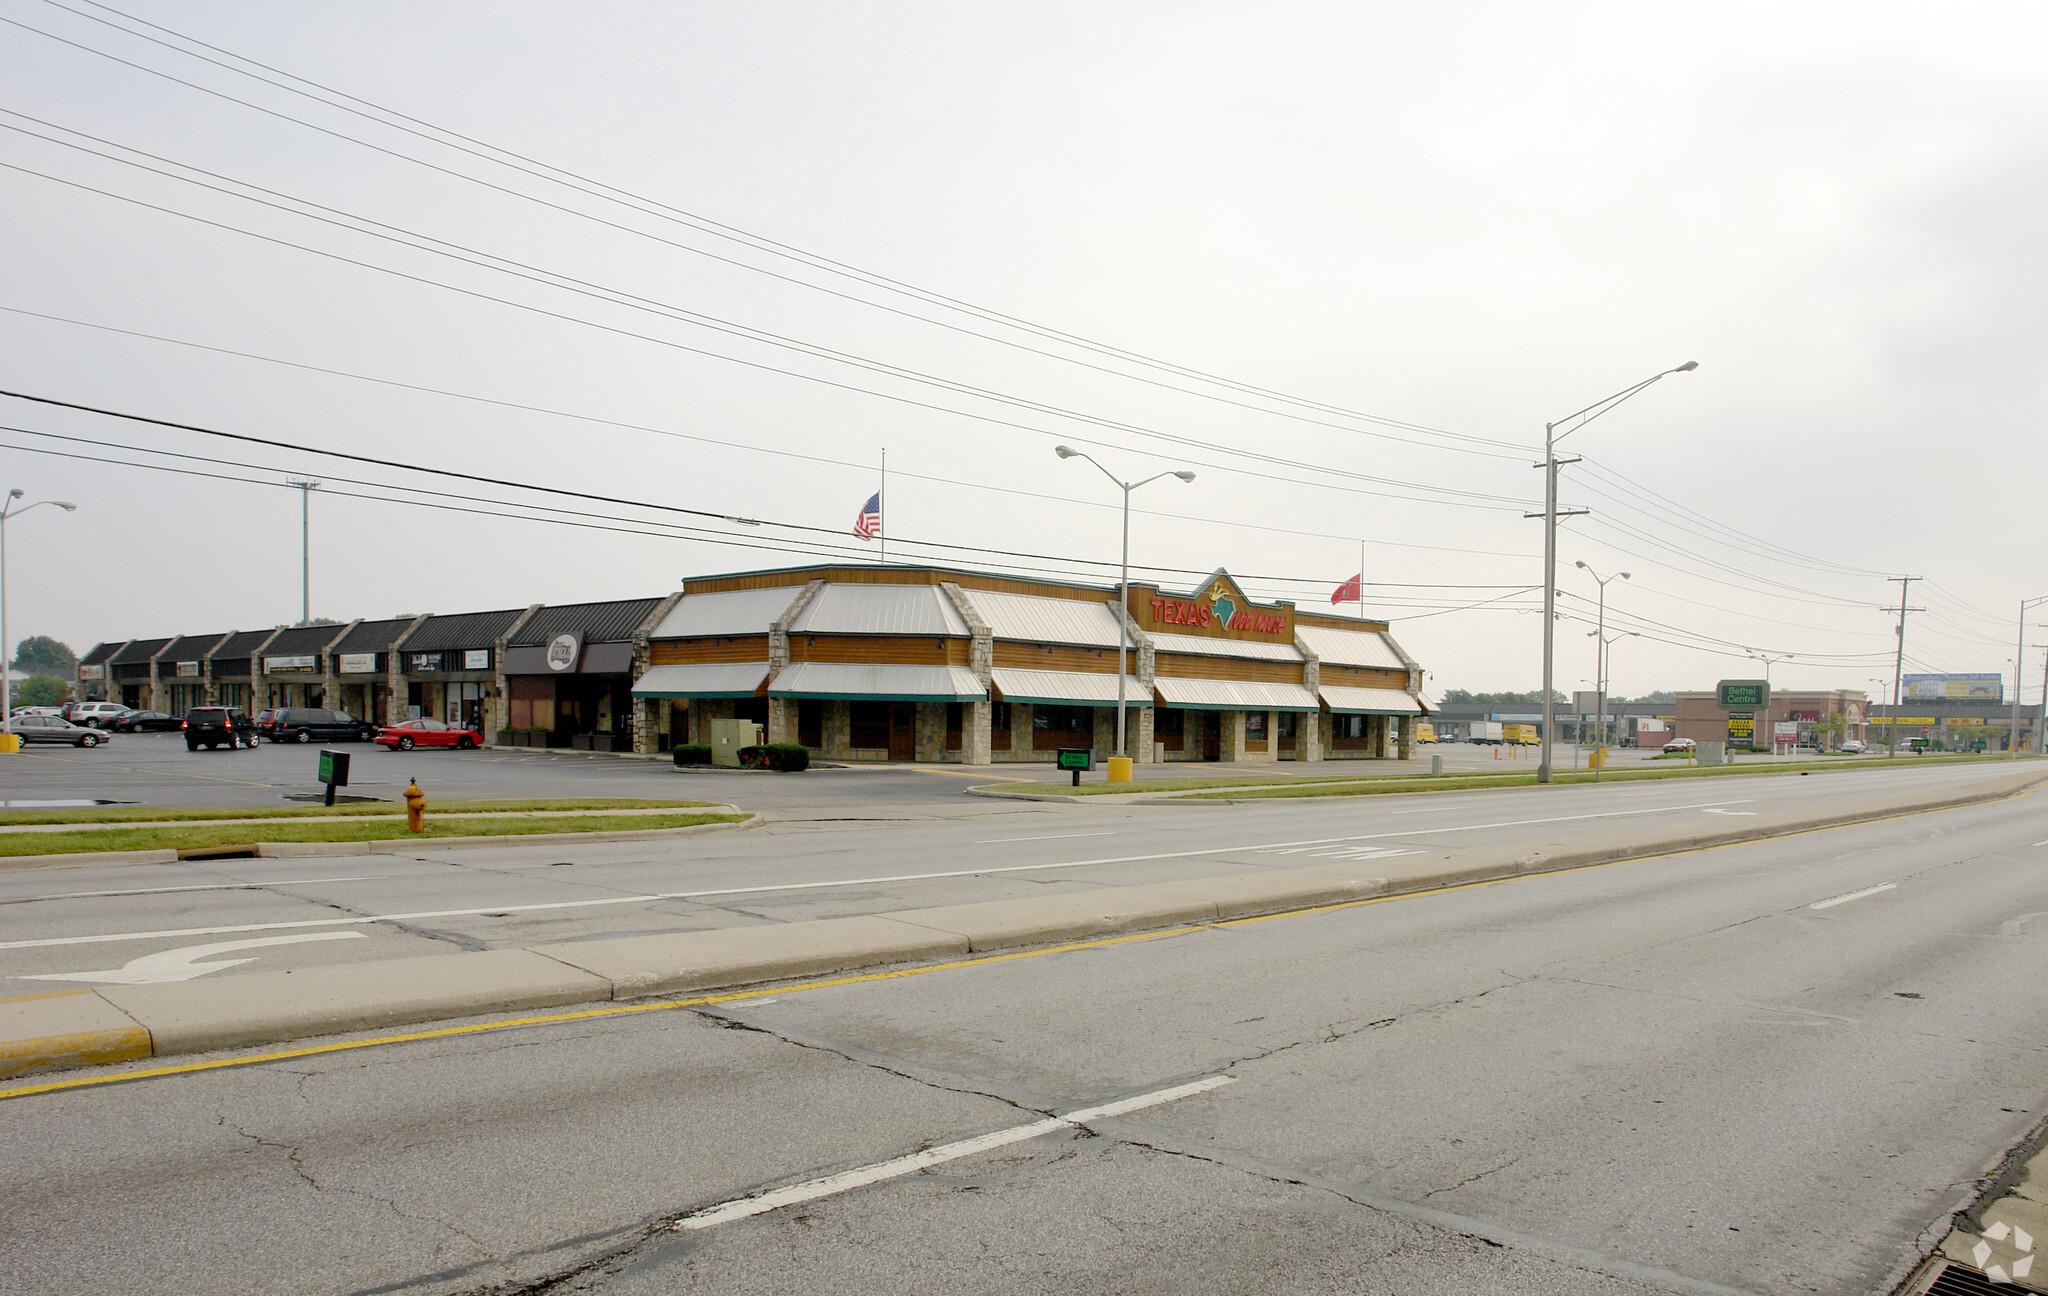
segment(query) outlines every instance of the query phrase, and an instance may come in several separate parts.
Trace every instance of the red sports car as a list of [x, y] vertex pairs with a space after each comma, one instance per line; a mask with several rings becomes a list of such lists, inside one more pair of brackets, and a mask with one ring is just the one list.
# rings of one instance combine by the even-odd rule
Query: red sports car
[[431, 719], [421, 718], [382, 728], [375, 737], [374, 742], [395, 750], [411, 750], [416, 747], [441, 746], [469, 749], [479, 746], [483, 736], [478, 732]]

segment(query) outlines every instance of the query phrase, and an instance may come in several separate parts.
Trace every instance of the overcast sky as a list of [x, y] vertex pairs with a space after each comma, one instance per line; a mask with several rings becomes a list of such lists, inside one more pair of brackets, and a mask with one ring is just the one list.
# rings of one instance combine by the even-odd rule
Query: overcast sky
[[[1541, 449], [1544, 424], [1687, 360], [1699, 361], [1567, 438], [1562, 528], [1558, 687], [1591, 688], [1594, 570], [1633, 574], [1607, 588], [1617, 694], [1760, 674], [1743, 649], [1798, 655], [1771, 669], [1777, 686], [1863, 688], [1892, 672], [1894, 575], [1914, 575], [1906, 670], [2011, 672], [2018, 600], [2048, 592], [2040, 554], [2048, 83], [2038, 69], [2048, 18], [2037, 5], [683, 4], [234, 4], [1, 0], [0, 387], [131, 414], [516, 483], [485, 485], [0, 399], [0, 484], [81, 504], [9, 523], [9, 630], [72, 643], [268, 626], [300, 615], [299, 476], [312, 477], [312, 613], [345, 619], [665, 594], [686, 576], [877, 553], [848, 533], [887, 446], [890, 555], [1114, 581], [1117, 488], [1054, 444], [1083, 446], [1124, 479], [1191, 467], [1134, 495], [1135, 574], [1184, 588], [1225, 566], [1255, 595], [1318, 607], [1364, 563], [1368, 603], [1442, 689], [1532, 689], [1540, 679]], [[2029, 632], [2029, 696], [2038, 699], [2047, 629]], [[517, 489], [537, 484], [630, 502], [599, 503]]]

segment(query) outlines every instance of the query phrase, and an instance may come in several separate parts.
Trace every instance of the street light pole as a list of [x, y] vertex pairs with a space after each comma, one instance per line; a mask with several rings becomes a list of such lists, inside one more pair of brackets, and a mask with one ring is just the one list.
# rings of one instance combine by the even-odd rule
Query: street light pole
[[1595, 778], [1598, 782], [1601, 767], [1605, 763], [1604, 752], [1607, 735], [1606, 694], [1606, 672], [1605, 661], [1607, 640], [1604, 633], [1604, 596], [1606, 584], [1613, 579], [1632, 580], [1631, 573], [1623, 571], [1602, 579], [1597, 571], [1584, 561], [1578, 561], [1575, 566], [1588, 572], [1598, 584], [1598, 617], [1595, 634], [1599, 647], [1596, 657], [1596, 675], [1597, 719], [1599, 737], [1596, 741]]
[[[1622, 638], [1639, 636], [1640, 632], [1623, 632], [1611, 638], [1596, 630], [1594, 634], [1598, 641], [1596, 669], [1596, 687], [1600, 714], [1597, 718], [1600, 728], [1595, 750], [1604, 753], [1604, 744], [1610, 736], [1609, 717], [1606, 710], [1608, 684], [1611, 679], [1611, 645]], [[1600, 781], [1605, 762], [1603, 754], [1594, 767], [1594, 780]]]
[[[2031, 599], [2022, 599], [2020, 605], [2018, 635], [2018, 648], [2014, 664], [2013, 696], [2009, 737], [2009, 752], [2015, 760], [2019, 754], [2019, 728], [2021, 705], [2020, 701], [2022, 673], [2024, 666], [2024, 619], [2029, 608], [2048, 601], [2048, 595]], [[2048, 697], [2044, 697], [2044, 715], [2048, 715]]]
[[319, 488], [321, 483], [315, 480], [288, 480], [287, 485], [302, 492], [302, 625], [310, 623], [310, 524], [309, 503], [311, 490]]
[[[1555, 721], [1554, 686], [1554, 645], [1556, 584], [1557, 502], [1557, 474], [1560, 463], [1554, 451], [1557, 442], [1670, 374], [1696, 370], [1697, 361], [1690, 361], [1662, 372], [1557, 421], [1545, 424], [1545, 460], [1540, 466], [1545, 472], [1545, 509], [1541, 516], [1545, 522], [1543, 607], [1542, 735], [1536, 781], [1543, 784], [1552, 783], [1551, 743]], [[1573, 510], [1573, 516], [1585, 510]]]
[[1135, 482], [1125, 482], [1105, 468], [1091, 456], [1065, 445], [1055, 446], [1055, 454], [1062, 459], [1078, 457], [1087, 460], [1119, 487], [1123, 495], [1122, 518], [1122, 553], [1119, 589], [1119, 643], [1116, 731], [1117, 756], [1128, 757], [1126, 737], [1126, 666], [1127, 650], [1130, 644], [1129, 626], [1128, 571], [1130, 496], [1135, 489], [1166, 476], [1173, 476], [1191, 484], [1197, 474], [1189, 470], [1168, 470]]
[[5, 524], [14, 517], [45, 504], [56, 506], [68, 512], [75, 511], [77, 506], [69, 501], [41, 500], [15, 507], [16, 502], [25, 497], [23, 489], [10, 489], [0, 507], [0, 735], [6, 739], [0, 750], [14, 751], [11, 723], [12, 713], [11, 689], [12, 653], [6, 614], [5, 551]]
[[[1770, 679], [1771, 666], [1777, 661], [1790, 659], [1798, 655], [1791, 653], [1768, 654], [1759, 650], [1745, 649], [1747, 655], [1763, 662], [1766, 671], [1765, 684], [1765, 723], [1771, 723], [1771, 707], [1772, 695]], [[1775, 756], [1775, 730], [1773, 730], [1773, 753]], [[1752, 734], [1752, 745], [1756, 735]]]

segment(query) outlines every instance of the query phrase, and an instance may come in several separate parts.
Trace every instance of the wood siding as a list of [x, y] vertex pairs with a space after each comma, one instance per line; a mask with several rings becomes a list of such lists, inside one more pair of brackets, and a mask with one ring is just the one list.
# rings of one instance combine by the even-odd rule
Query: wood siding
[[[1071, 646], [1035, 644], [997, 640], [993, 645], [993, 666], [1000, 668], [1050, 670], [1086, 673], [1115, 674], [1117, 654], [1116, 649], [1095, 649]], [[1133, 645], [1127, 658], [1127, 669], [1135, 671], [1137, 651]]]
[[1208, 679], [1236, 681], [1303, 684], [1303, 663], [1265, 661], [1252, 659], [1205, 657], [1160, 653], [1155, 660], [1155, 677]]
[[1295, 619], [1298, 625], [1303, 625], [1356, 632], [1386, 632], [1389, 628], [1390, 622], [1371, 618], [1343, 617], [1335, 615], [1297, 611]]
[[655, 665], [765, 662], [769, 660], [769, 640], [766, 634], [754, 636], [652, 641], [649, 646], [651, 663]]
[[821, 635], [790, 635], [790, 662], [825, 662], [876, 665], [968, 665], [971, 641], [964, 638]]
[[1342, 687], [1370, 687], [1387, 688], [1405, 692], [1408, 685], [1407, 671], [1379, 668], [1346, 666], [1323, 663], [1319, 665], [1319, 684]]

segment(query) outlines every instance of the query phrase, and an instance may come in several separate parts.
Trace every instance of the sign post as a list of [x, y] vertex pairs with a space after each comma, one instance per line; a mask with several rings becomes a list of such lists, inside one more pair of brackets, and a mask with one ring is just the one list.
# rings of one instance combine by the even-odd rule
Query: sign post
[[348, 785], [349, 779], [350, 752], [324, 749], [319, 752], [318, 780], [325, 785], [324, 805], [333, 806], [336, 802], [336, 787]]
[[1095, 768], [1092, 749], [1057, 749], [1056, 764], [1057, 769], [1071, 772], [1073, 786], [1078, 787], [1080, 783], [1079, 774], [1084, 771], [1091, 771]]

